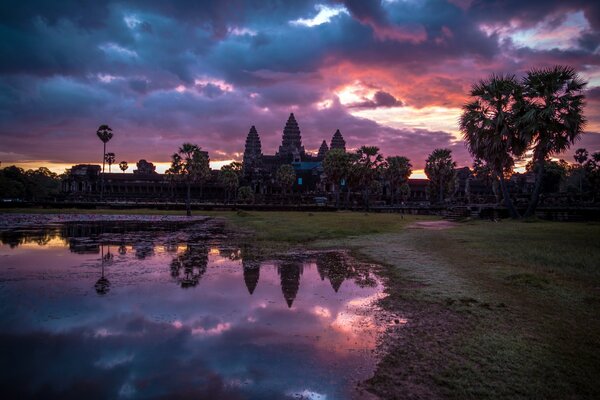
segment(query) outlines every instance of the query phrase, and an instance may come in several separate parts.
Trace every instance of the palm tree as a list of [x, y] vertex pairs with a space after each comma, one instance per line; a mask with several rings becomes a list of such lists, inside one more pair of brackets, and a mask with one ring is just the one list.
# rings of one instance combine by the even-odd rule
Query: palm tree
[[296, 174], [294, 168], [290, 164], [281, 165], [277, 171], [276, 177], [277, 181], [281, 186], [285, 195], [289, 191], [291, 192], [293, 186], [296, 180]]
[[123, 173], [128, 169], [128, 163], [125, 161], [121, 161], [119, 164], [119, 168], [121, 169]]
[[395, 195], [403, 184], [408, 181], [408, 179], [411, 174], [412, 170], [411, 171], [412, 166], [408, 158], [401, 156], [396, 156], [392, 157], [387, 157], [383, 165], [384, 178], [388, 181], [391, 193], [391, 205], [394, 206]]
[[433, 185], [431, 185], [432, 193], [437, 193], [439, 203], [443, 202], [445, 193], [447, 192], [455, 174], [454, 169], [456, 167], [456, 163], [452, 159], [451, 150], [447, 149], [435, 149], [428, 157], [426, 161], [425, 172], [428, 178]]
[[367, 211], [369, 210], [369, 195], [371, 184], [377, 177], [380, 171], [381, 165], [383, 161], [383, 157], [379, 152], [379, 148], [375, 146], [362, 146], [357, 152], [358, 157], [357, 162], [360, 185], [363, 191], [363, 199], [364, 205]]
[[473, 157], [484, 161], [499, 180], [505, 204], [512, 218], [519, 218], [519, 214], [511, 200], [505, 178], [512, 170], [514, 163], [514, 158], [522, 155], [527, 148], [516, 126], [515, 104], [521, 100], [521, 88], [514, 76], [492, 75], [492, 76], [473, 85], [469, 95], [475, 99], [463, 106], [463, 112], [459, 121], [459, 126], [469, 151]]
[[221, 168], [221, 172], [219, 177], [226, 190], [226, 194], [225, 203], [230, 202], [232, 193], [235, 193], [239, 185], [239, 177], [235, 171], [231, 169], [226, 165]]
[[[101, 125], [98, 129], [96, 133], [99, 138], [103, 143], [103, 158], [102, 174], [104, 174], [105, 165], [106, 149], [106, 143], [111, 140], [113, 136], [112, 129], [107, 125]], [[103, 198], [104, 186], [104, 179], [102, 175], [101, 184], [101, 199]]]
[[350, 160], [350, 155], [342, 149], [332, 149], [326, 153], [322, 165], [328, 180], [332, 183], [334, 190], [336, 202], [336, 208], [339, 207], [340, 199], [340, 188], [343, 180], [347, 178], [349, 170]]
[[178, 152], [173, 154], [171, 166], [168, 171], [169, 175], [173, 175], [178, 177], [183, 180], [186, 184], [187, 189], [186, 194], [186, 215], [191, 217], [191, 186], [193, 182], [202, 182], [207, 179], [210, 174], [209, 160], [205, 152], [201, 151], [200, 147], [194, 144], [188, 143], [184, 143], [178, 150]]
[[574, 155], [575, 160], [579, 165], [578, 171], [579, 175], [579, 179], [580, 193], [584, 192], [583, 191], [583, 186], [584, 170], [583, 166], [586, 161], [587, 161], [589, 156], [589, 152], [584, 148], [580, 148], [578, 149], [577, 149]]
[[533, 161], [536, 166], [536, 179], [534, 188], [525, 217], [533, 215], [538, 205], [541, 190], [545, 161], [551, 155], [565, 151], [581, 137], [586, 120], [583, 114], [584, 99], [583, 90], [587, 83], [579, 77], [573, 68], [566, 66], [557, 66], [550, 68], [529, 70], [523, 81], [524, 98], [519, 127], [526, 141], [533, 145]]
[[116, 159], [115, 153], [111, 152], [105, 154], [105, 160], [106, 162], [109, 166], [109, 174], [111, 171], [111, 165], [115, 163]]

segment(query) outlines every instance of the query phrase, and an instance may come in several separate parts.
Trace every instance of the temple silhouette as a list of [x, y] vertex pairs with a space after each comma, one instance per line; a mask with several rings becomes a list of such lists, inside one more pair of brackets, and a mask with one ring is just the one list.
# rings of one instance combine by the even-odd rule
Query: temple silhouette
[[[320, 196], [327, 196], [331, 191], [331, 182], [327, 181], [322, 164], [327, 153], [333, 149], [346, 150], [346, 142], [339, 128], [332, 135], [329, 142], [323, 139], [316, 154], [305, 150], [301, 130], [295, 114], [291, 112], [282, 130], [281, 142], [275, 154], [264, 154], [259, 132], [255, 125], [251, 126], [246, 137], [242, 161], [243, 165], [239, 186], [247, 186], [251, 188], [257, 201], [269, 203], [270, 199], [282, 194], [284, 190], [279, 184], [276, 178], [277, 171], [283, 165], [291, 165], [296, 173], [292, 191], [300, 195], [309, 195], [308, 200]], [[154, 164], [144, 159], [140, 159], [132, 173], [101, 173], [101, 165], [83, 164], [75, 165], [67, 171], [62, 182], [62, 191], [66, 200], [95, 201], [100, 199], [102, 179], [104, 183], [103, 200], [160, 201], [178, 201], [185, 197], [186, 188], [184, 183], [175, 181], [164, 174], [157, 173]], [[227, 191], [220, 179], [220, 171], [212, 170], [209, 179], [201, 184], [197, 183], [192, 186], [192, 201], [219, 202], [227, 198]], [[411, 189], [410, 196], [412, 200], [425, 200], [427, 196], [427, 179], [410, 179], [409, 184]], [[208, 159], [210, 154], [204, 152]]]

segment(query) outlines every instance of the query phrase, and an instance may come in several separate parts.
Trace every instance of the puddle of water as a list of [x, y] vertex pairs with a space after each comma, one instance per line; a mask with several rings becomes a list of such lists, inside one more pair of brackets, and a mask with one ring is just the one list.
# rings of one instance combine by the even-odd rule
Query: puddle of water
[[153, 226], [151, 230], [144, 229], [138, 224], [59, 224], [51, 227], [0, 232], [0, 369], [0, 391], [4, 398], [30, 397], [95, 398], [186, 397], [220, 399], [272, 398], [341, 399], [353, 397], [355, 385], [371, 376], [375, 366], [374, 348], [383, 328], [377, 321], [373, 302], [382, 296], [383, 287], [367, 266], [357, 263], [342, 253], [331, 252], [274, 260], [262, 260], [251, 247], [234, 245], [216, 229], [205, 224]]

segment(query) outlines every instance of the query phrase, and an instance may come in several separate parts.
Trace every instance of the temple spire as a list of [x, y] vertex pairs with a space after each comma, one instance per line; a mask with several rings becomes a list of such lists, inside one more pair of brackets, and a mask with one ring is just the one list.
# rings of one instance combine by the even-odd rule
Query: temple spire
[[286, 157], [295, 153], [304, 154], [304, 147], [302, 146], [301, 133], [297, 122], [293, 113], [291, 113], [283, 130], [282, 143], [279, 149], [278, 155]]
[[244, 170], [249, 170], [258, 166], [260, 163], [262, 155], [261, 144], [260, 138], [256, 129], [255, 126], [252, 126], [248, 134], [246, 139], [245, 148], [244, 152], [243, 159]]
[[326, 141], [324, 139], [318, 151], [318, 157], [322, 159], [323, 159], [329, 150], [329, 148]]
[[336, 149], [341, 149], [346, 152], [346, 143], [339, 129], [337, 129], [333, 136], [331, 140], [330, 147], [331, 150]]

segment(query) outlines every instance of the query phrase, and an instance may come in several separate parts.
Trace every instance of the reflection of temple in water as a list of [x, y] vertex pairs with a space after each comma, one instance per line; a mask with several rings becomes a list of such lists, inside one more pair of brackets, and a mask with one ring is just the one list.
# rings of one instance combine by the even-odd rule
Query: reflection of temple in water
[[[55, 238], [64, 239], [63, 243], [68, 245], [71, 252], [101, 254], [102, 266], [101, 276], [94, 286], [98, 294], [107, 294], [110, 289], [110, 282], [105, 276], [105, 267], [112, 262], [113, 256], [121, 262], [125, 256], [133, 257], [143, 260], [157, 255], [155, 247], [159, 246], [158, 255], [162, 254], [160, 250], [160, 245], [171, 259], [170, 272], [175, 281], [183, 288], [196, 287], [207, 270], [209, 262], [209, 256], [221, 258], [233, 261], [241, 262], [244, 283], [250, 296], [256, 291], [260, 279], [261, 267], [265, 268], [259, 249], [245, 243], [238, 247], [218, 247], [206, 240], [193, 241], [187, 244], [184, 251], [179, 251], [186, 243], [171, 237], [164, 242], [145, 235], [131, 235], [123, 236], [110, 234], [123, 232], [124, 228], [116, 228], [110, 224], [67, 224], [39, 230], [31, 229], [0, 232], [0, 241], [12, 247], [27, 243], [36, 243], [40, 245], [47, 245]], [[353, 279], [360, 287], [371, 286], [377, 284], [367, 268], [360, 268], [348, 261], [345, 255], [339, 252], [326, 252], [317, 255], [311, 260], [292, 260], [282, 261], [276, 264], [276, 270], [280, 280], [282, 294], [287, 305], [291, 308], [298, 294], [305, 263], [315, 265], [321, 280], [328, 280], [333, 290], [338, 293], [345, 279]], [[124, 231], [136, 227], [130, 224]]]
[[332, 287], [337, 294], [344, 280], [348, 279], [352, 274], [350, 266], [346, 261], [342, 253], [334, 252], [326, 252], [318, 256], [316, 260], [317, 269], [321, 280], [328, 279]]
[[251, 267], [244, 266], [243, 271], [244, 281], [248, 290], [248, 292], [252, 295], [258, 283], [260, 275], [260, 267], [258, 264], [257, 266]]
[[298, 262], [289, 262], [282, 262], [277, 268], [278, 273], [281, 281], [281, 288], [288, 307], [291, 308], [299, 290], [300, 282], [300, 277], [303, 272], [303, 264]]
[[252, 295], [256, 288], [259, 280], [260, 274], [260, 267], [261, 263], [259, 258], [257, 255], [256, 249], [251, 246], [243, 245], [239, 250], [239, 256], [242, 262], [243, 270], [244, 281], [249, 292]]

